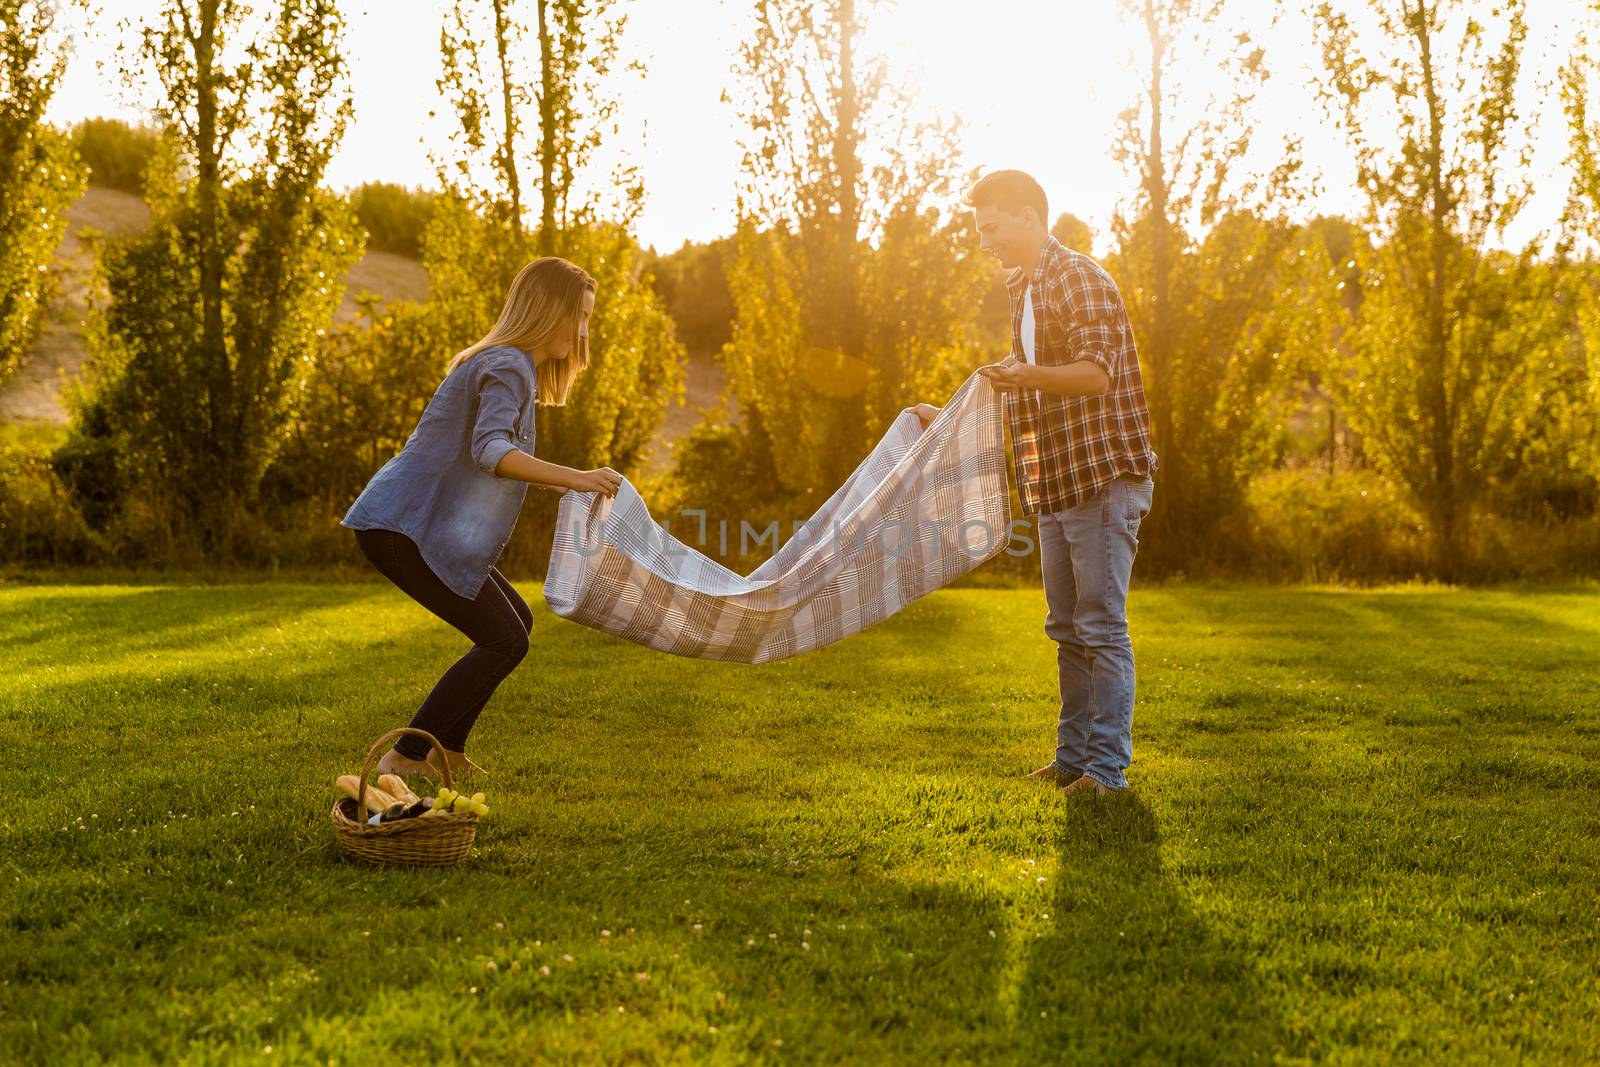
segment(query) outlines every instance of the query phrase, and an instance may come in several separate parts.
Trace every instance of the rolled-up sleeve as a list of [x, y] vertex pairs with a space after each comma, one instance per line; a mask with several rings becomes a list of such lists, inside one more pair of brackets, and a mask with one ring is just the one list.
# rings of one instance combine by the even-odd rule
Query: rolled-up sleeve
[[506, 453], [515, 449], [515, 423], [527, 400], [528, 388], [526, 380], [514, 367], [502, 362], [488, 364], [480, 373], [477, 386], [478, 405], [471, 441], [472, 457], [479, 467], [493, 475], [499, 463]]
[[1126, 340], [1123, 335], [1120, 296], [1111, 278], [1101, 270], [1075, 265], [1065, 271], [1055, 289], [1058, 311], [1067, 325], [1067, 350], [1070, 361], [1090, 361], [1114, 379], [1118, 371], [1118, 358]]

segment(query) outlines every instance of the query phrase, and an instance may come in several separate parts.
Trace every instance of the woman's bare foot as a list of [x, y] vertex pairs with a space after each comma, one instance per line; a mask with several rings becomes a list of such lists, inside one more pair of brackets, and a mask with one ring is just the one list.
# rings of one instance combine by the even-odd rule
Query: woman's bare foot
[[410, 774], [422, 775], [430, 779], [437, 779], [440, 775], [439, 769], [429, 761], [419, 761], [408, 758], [394, 749], [392, 749], [381, 757], [378, 763], [378, 770], [380, 774], [394, 773], [403, 776]]
[[[453, 777], [458, 777], [470, 773], [486, 774], [483, 768], [471, 761], [464, 753], [445, 750], [447, 752], [448, 766]], [[429, 752], [428, 761], [431, 768], [438, 774], [441, 766], [440, 759], [440, 749], [435, 748]]]

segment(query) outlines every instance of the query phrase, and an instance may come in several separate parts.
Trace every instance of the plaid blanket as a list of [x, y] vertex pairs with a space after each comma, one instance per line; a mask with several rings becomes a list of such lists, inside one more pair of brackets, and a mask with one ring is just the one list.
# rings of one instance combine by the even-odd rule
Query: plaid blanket
[[839, 490], [764, 563], [744, 577], [682, 542], [654, 518], [633, 486], [625, 480], [615, 497], [569, 491], [562, 497], [544, 594], [554, 614], [657, 650], [697, 658], [760, 663], [819, 649], [884, 619], [1004, 550], [1008, 544], [1010, 511], [1001, 401], [987, 380], [974, 373], [924, 431], [911, 411], [904, 411]]

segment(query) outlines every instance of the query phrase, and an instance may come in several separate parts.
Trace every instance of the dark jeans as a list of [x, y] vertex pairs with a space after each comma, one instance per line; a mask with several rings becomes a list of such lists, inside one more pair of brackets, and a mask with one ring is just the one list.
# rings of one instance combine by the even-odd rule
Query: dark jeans
[[[410, 726], [431, 732], [448, 750], [462, 752], [469, 732], [496, 687], [527, 655], [533, 615], [523, 599], [499, 571], [493, 568], [475, 600], [462, 597], [448, 588], [427, 565], [414, 541], [402, 534], [384, 529], [355, 530], [358, 547], [381, 573], [420, 604], [474, 641], [474, 646], [445, 672], [413, 717]], [[430, 747], [419, 738], [407, 734], [393, 746], [408, 759], [426, 760]]]

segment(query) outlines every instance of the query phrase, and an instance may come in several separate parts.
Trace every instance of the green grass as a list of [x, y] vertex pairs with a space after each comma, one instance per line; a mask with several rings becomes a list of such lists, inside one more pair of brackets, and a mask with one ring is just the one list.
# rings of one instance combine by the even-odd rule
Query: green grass
[[453, 871], [374, 869], [340, 859], [327, 822], [334, 775], [355, 770], [371, 738], [402, 722], [466, 641], [385, 584], [0, 585], [0, 722], [7, 750], [0, 902], [0, 1062], [376, 1064], [579, 1062], [1593, 1062], [1600, 1050], [1600, 591], [1146, 589], [1132, 603], [1141, 682], [1130, 793], [1100, 801], [1017, 780], [1051, 751], [1054, 663], [1037, 590], [947, 590], [824, 652], [758, 668], [670, 659], [553, 619], [537, 600], [533, 652], [489, 704], [468, 751], [492, 770], [478, 856]]

